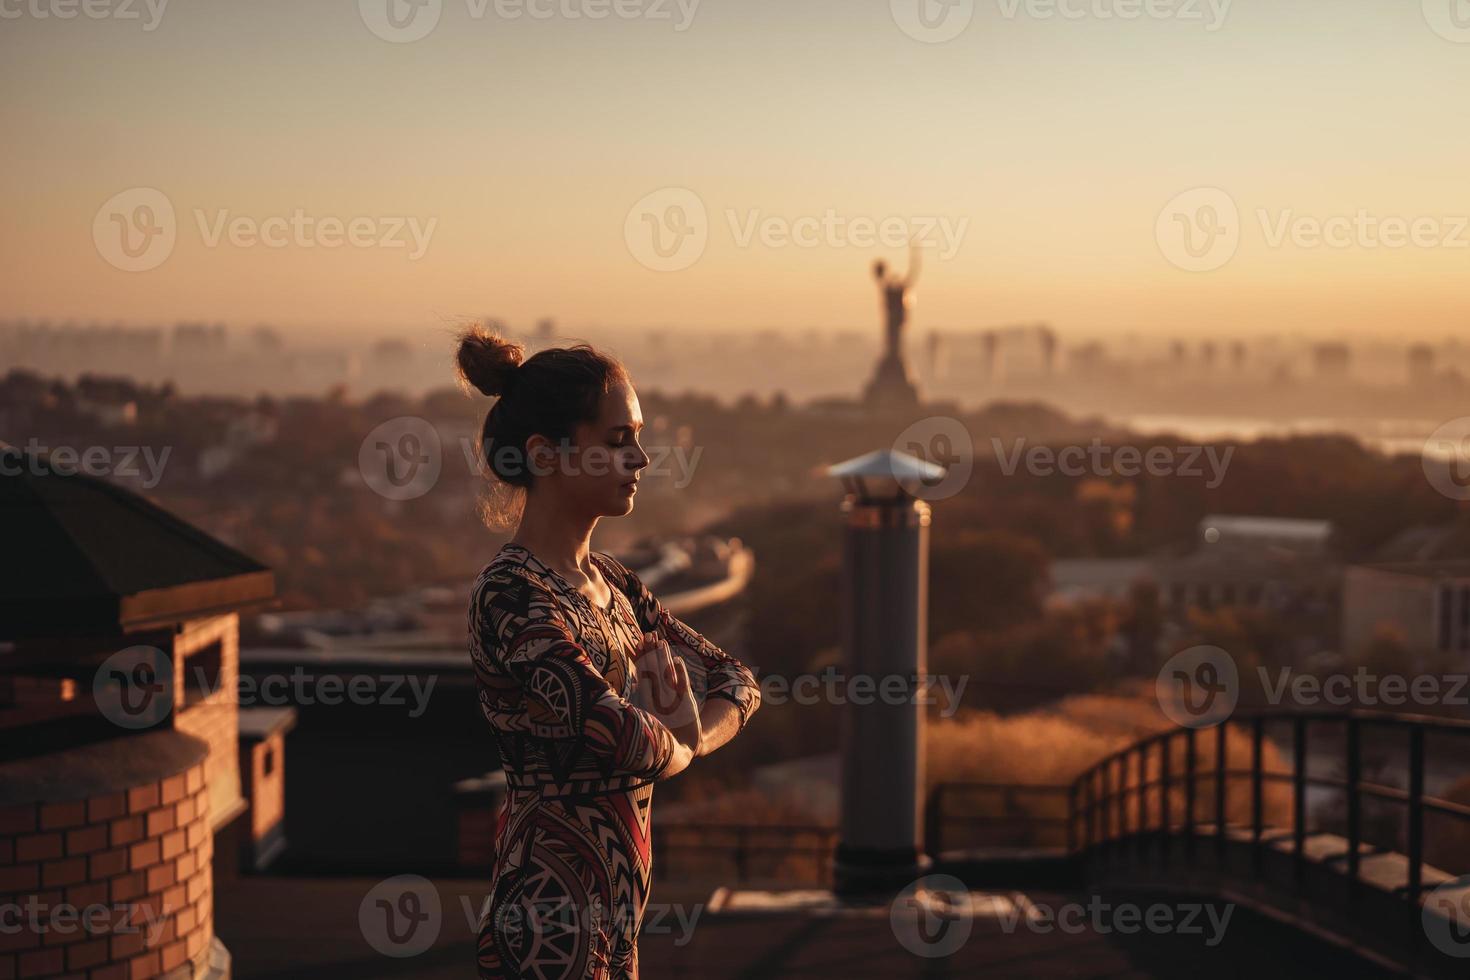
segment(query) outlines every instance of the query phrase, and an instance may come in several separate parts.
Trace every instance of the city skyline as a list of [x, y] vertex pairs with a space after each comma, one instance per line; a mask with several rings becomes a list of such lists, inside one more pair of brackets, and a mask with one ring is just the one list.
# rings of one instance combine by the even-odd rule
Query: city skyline
[[[7, 19], [0, 76], [10, 91], [31, 93], [3, 109], [13, 193], [0, 261], [20, 273], [0, 285], [0, 318], [269, 322], [306, 339], [389, 328], [414, 334], [491, 311], [514, 324], [552, 315], [575, 329], [661, 326], [697, 334], [733, 329], [868, 328], [876, 314], [865, 271], [875, 257], [901, 264], [909, 237], [930, 243], [914, 316], [916, 331], [1042, 319], [1076, 335], [1208, 333], [1370, 337], [1410, 324], [1427, 339], [1452, 334], [1463, 318], [1461, 278], [1470, 243], [1470, 194], [1462, 185], [1470, 133], [1441, 94], [1463, 79], [1470, 44], [1427, 3], [1307, 3], [1156, 3], [1132, 18], [1128, 1], [1048, 4], [1030, 0], [940, 6], [956, 36], [908, 19], [904, 0], [866, 6], [631, 2], [596, 20], [592, 4], [430, 3], [436, 19], [421, 40], [385, 39], [372, 0], [322, 9], [283, 4], [137, 7], [138, 19], [41, 16], [34, 2]], [[173, 211], [173, 245], [155, 266], [130, 273], [108, 238], [164, 214], [151, 190]]]

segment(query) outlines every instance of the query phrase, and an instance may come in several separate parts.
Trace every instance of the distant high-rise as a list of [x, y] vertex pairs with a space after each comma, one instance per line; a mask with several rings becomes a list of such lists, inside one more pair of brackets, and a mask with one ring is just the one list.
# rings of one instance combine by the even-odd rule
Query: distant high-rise
[[254, 329], [251, 335], [251, 344], [258, 353], [273, 354], [280, 352], [285, 345], [279, 332], [273, 328], [265, 325], [261, 325]]
[[1313, 349], [1313, 362], [1316, 375], [1320, 380], [1344, 380], [1348, 377], [1351, 361], [1351, 352], [1346, 344], [1339, 342], [1329, 342], [1315, 345]]
[[172, 352], [177, 357], [196, 357], [222, 354], [226, 350], [227, 340], [226, 327], [222, 324], [208, 325], [200, 323], [180, 323], [174, 328], [172, 340]]
[[991, 330], [984, 333], [981, 340], [983, 351], [985, 376], [992, 381], [998, 380], [1001, 376], [1002, 367], [1000, 349], [1000, 338], [996, 331]]
[[943, 378], [948, 372], [948, 362], [946, 342], [942, 336], [936, 331], [931, 330], [927, 337], [927, 365], [930, 377], [937, 380]]
[[1407, 353], [1407, 361], [1408, 379], [1411, 385], [1419, 385], [1432, 381], [1435, 369], [1435, 353], [1433, 348], [1426, 344], [1417, 344], [1410, 347]]
[[376, 365], [400, 367], [412, 361], [413, 351], [409, 344], [399, 339], [387, 338], [378, 341], [371, 348], [371, 358]]
[[1244, 370], [1248, 356], [1248, 350], [1245, 343], [1237, 340], [1232, 342], [1230, 346], [1231, 367], [1238, 372]]
[[1092, 341], [1078, 346], [1070, 352], [1070, 366], [1076, 375], [1088, 377], [1097, 377], [1104, 374], [1108, 367], [1108, 350], [1102, 342]]
[[1049, 327], [1043, 325], [1036, 329], [1041, 347], [1044, 373], [1049, 377], [1055, 374], [1057, 369], [1057, 354], [1059, 346], [1059, 341], [1055, 332]]

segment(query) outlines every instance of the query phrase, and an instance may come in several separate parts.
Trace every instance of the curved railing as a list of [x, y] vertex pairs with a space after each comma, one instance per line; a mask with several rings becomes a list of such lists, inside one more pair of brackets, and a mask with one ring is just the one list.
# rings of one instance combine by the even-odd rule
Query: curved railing
[[[1233, 829], [1248, 832], [1252, 869], [1259, 878], [1267, 847], [1266, 795], [1268, 784], [1290, 783], [1290, 851], [1299, 888], [1308, 859], [1307, 790], [1317, 788], [1339, 791], [1345, 808], [1345, 855], [1345, 873], [1350, 900], [1356, 898], [1363, 884], [1361, 869], [1365, 842], [1384, 851], [1401, 851], [1407, 859], [1406, 882], [1393, 891], [1403, 897], [1412, 932], [1417, 935], [1424, 870], [1426, 814], [1470, 821], [1470, 806], [1425, 793], [1426, 739], [1431, 735], [1470, 739], [1470, 721], [1364, 710], [1266, 712], [1240, 716], [1210, 729], [1180, 728], [1152, 735], [1110, 755], [1081, 774], [1069, 787], [1068, 848], [1083, 855], [1124, 848], [1150, 836], [1181, 836], [1186, 863], [1210, 846], [1223, 857]], [[1366, 729], [1400, 739], [1405, 787], [1387, 785], [1365, 778], [1364, 754]], [[1365, 838], [1364, 809], [1369, 800], [1406, 807], [1404, 832], [1393, 848]], [[1314, 729], [1325, 724], [1344, 727], [1340, 776], [1312, 773], [1308, 764]], [[1271, 770], [1265, 763], [1268, 726], [1290, 726], [1290, 768]], [[1230, 729], [1249, 733], [1249, 765], [1243, 768], [1230, 762]], [[1247, 821], [1231, 820], [1234, 792], [1240, 782], [1248, 782]], [[1161, 849], [1161, 860], [1168, 862], [1171, 849]], [[1375, 739], [1372, 749], [1382, 749], [1386, 741]], [[1214, 764], [1202, 768], [1201, 755]], [[1182, 754], [1183, 771], [1174, 767]], [[1207, 786], [1213, 799], [1204, 799]]]

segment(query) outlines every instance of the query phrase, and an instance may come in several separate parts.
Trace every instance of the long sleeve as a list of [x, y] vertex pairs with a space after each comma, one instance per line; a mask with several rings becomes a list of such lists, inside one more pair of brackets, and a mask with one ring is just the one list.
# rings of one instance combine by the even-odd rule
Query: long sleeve
[[741, 729], [761, 704], [760, 688], [752, 672], [743, 664], [666, 610], [635, 573], [607, 553], [597, 552], [611, 568], [616, 579], [614, 583], [629, 599], [640, 625], [645, 632], [656, 632], [668, 642], [672, 650], [683, 658], [689, 670], [690, 679], [698, 698], [717, 697], [732, 701], [739, 710]]
[[[660, 720], [622, 698], [598, 670], [576, 638], [554, 595], [546, 586], [522, 574], [504, 570], [481, 581], [471, 606], [480, 618], [475, 634], [480, 638], [473, 652], [478, 674], [507, 674], [513, 683], [505, 694], [521, 693], [526, 701], [519, 719], [525, 733], [541, 738], [577, 740], [605, 777], [630, 776], [656, 780], [667, 767], [675, 751], [675, 736]], [[563, 763], [575, 764], [575, 754]]]

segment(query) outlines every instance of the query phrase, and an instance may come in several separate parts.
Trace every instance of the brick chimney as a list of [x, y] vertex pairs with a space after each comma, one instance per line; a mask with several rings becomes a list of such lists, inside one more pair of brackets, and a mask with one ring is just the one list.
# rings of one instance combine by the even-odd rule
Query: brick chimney
[[271, 571], [148, 502], [108, 482], [52, 465], [48, 457], [0, 445], [0, 521], [12, 540], [0, 564], [0, 917], [0, 978], [67, 977], [190, 980], [229, 980], [230, 956], [213, 931], [214, 887], [239, 864], [235, 842], [251, 810], [241, 791], [237, 690], [239, 610], [268, 601], [275, 590]]

